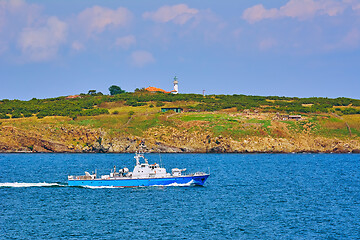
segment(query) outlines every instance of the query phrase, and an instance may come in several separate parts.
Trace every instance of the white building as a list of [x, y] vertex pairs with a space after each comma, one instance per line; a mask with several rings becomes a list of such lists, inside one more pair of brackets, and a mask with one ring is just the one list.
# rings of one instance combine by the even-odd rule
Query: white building
[[178, 80], [176, 79], [178, 79], [175, 75], [173, 83], [174, 85], [174, 90], [170, 91], [174, 94], [178, 94]]

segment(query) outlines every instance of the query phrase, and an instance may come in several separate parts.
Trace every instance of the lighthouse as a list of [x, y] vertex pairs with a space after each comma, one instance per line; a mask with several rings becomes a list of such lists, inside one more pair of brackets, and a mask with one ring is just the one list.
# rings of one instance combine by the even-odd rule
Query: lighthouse
[[172, 92], [174, 94], [178, 94], [178, 80], [176, 79], [178, 79], [175, 75], [173, 83], [174, 85], [174, 90], [170, 92]]

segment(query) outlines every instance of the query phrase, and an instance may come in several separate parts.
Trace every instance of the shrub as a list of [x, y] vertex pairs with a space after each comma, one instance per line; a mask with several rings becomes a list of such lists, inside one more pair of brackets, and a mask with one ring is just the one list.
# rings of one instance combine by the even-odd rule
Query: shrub
[[0, 119], [9, 119], [10, 117], [8, 115], [1, 113], [0, 114]]
[[24, 115], [22, 116], [27, 117], [31, 117], [32, 115], [33, 114], [29, 112], [26, 112], [22, 114]]
[[156, 101], [156, 107], [161, 107], [165, 105], [163, 102], [158, 101], [157, 103]]
[[11, 117], [14, 118], [22, 118], [22, 115], [20, 113], [16, 112], [15, 112], [11, 114]]
[[125, 105], [130, 106], [136, 107], [139, 106], [143, 106], [147, 104], [148, 103], [142, 102], [140, 102], [134, 99], [130, 99], [132, 100], [127, 100], [125, 103]]

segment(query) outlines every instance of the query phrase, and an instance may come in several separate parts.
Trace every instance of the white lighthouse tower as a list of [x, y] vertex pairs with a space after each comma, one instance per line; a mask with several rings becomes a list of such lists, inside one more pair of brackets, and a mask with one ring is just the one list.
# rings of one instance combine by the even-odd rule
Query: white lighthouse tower
[[175, 75], [173, 83], [174, 85], [174, 90], [171, 92], [174, 94], [178, 94], [178, 80], [176, 79], [178, 79]]

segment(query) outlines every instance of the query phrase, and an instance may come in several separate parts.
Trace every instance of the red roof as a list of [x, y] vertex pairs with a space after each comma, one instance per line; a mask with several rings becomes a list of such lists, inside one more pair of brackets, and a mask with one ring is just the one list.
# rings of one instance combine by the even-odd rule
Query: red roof
[[151, 92], [157, 92], [170, 93], [170, 92], [164, 90], [159, 88], [153, 87], [149, 87], [144, 89]]
[[69, 95], [71, 96], [67, 96], [66, 99], [80, 98], [82, 96], [78, 95]]

